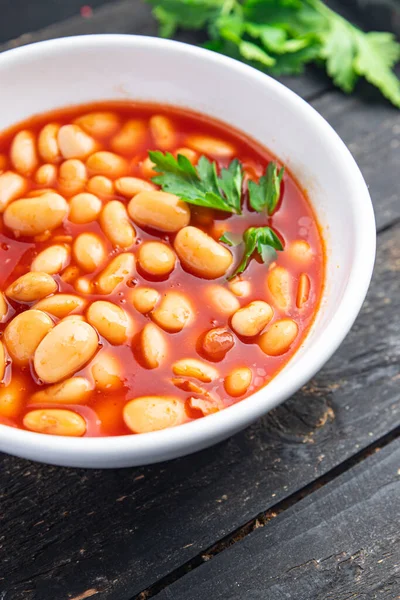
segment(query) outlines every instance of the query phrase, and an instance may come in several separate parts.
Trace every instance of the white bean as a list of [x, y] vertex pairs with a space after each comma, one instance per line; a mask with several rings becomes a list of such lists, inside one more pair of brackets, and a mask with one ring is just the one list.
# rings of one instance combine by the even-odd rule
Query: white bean
[[26, 190], [27, 184], [25, 179], [20, 175], [11, 171], [6, 171], [0, 174], [0, 214], [4, 212], [9, 203], [21, 196]]
[[57, 291], [58, 286], [54, 279], [49, 274], [42, 272], [35, 272], [31, 271], [23, 275], [9, 285], [5, 292], [6, 296], [18, 302], [24, 303], [35, 302]]
[[116, 357], [101, 350], [93, 361], [90, 369], [96, 388], [102, 391], [111, 391], [120, 388], [123, 384], [123, 380], [124, 380], [120, 365]]
[[278, 356], [287, 352], [298, 335], [298, 325], [291, 319], [280, 319], [282, 320], [275, 321], [265, 333], [260, 336], [259, 345], [262, 351], [266, 354], [272, 356]]
[[0, 293], [0, 323], [2, 323], [6, 321], [9, 309], [9, 307], [4, 295], [1, 291]]
[[102, 204], [100, 199], [92, 193], [79, 193], [71, 198], [70, 203], [70, 207], [69, 220], [76, 224], [86, 224], [97, 219], [102, 209]]
[[74, 285], [74, 287], [77, 292], [81, 294], [92, 294], [94, 290], [94, 284], [92, 281], [85, 277], [79, 277], [75, 280]]
[[40, 252], [33, 261], [31, 265], [31, 271], [40, 271], [53, 275], [58, 273], [66, 267], [68, 263], [70, 254], [69, 249], [64, 245], [53, 245]]
[[254, 301], [237, 311], [232, 317], [231, 325], [233, 330], [239, 335], [247, 337], [251, 337], [260, 333], [273, 317], [273, 311], [271, 307], [268, 303], [261, 301]]
[[288, 270], [283, 267], [277, 266], [270, 270], [267, 277], [267, 286], [274, 302], [277, 307], [282, 310], [287, 310], [292, 305], [292, 278]]
[[297, 290], [296, 301], [296, 306], [301, 309], [305, 303], [306, 304], [309, 298], [311, 285], [309, 276], [305, 273], [302, 273], [299, 278]]
[[61, 280], [65, 282], [66, 283], [71, 284], [79, 277], [80, 273], [80, 269], [75, 265], [70, 265], [62, 272], [61, 276]]
[[288, 245], [287, 251], [288, 255], [292, 260], [298, 264], [303, 266], [307, 266], [311, 262], [313, 257], [313, 253], [310, 245], [307, 241], [303, 240], [295, 240]]
[[156, 147], [162, 150], [169, 150], [175, 145], [176, 141], [176, 137], [175, 130], [173, 124], [169, 118], [162, 115], [155, 115], [149, 120], [150, 130]]
[[127, 198], [131, 198], [135, 195], [141, 192], [148, 191], [153, 191], [157, 189], [155, 185], [143, 179], [138, 178], [134, 177], [121, 177], [115, 181], [115, 187], [117, 192], [123, 196]]
[[62, 163], [59, 170], [59, 185], [62, 192], [66, 195], [74, 195], [84, 190], [87, 180], [87, 171], [83, 162], [77, 159], [69, 159]]
[[187, 420], [184, 404], [174, 397], [158, 396], [144, 396], [129, 401], [125, 406], [123, 412], [124, 421], [129, 429], [135, 433], [144, 433], [163, 429], [181, 424]]
[[6, 328], [4, 334], [4, 340], [8, 351], [13, 361], [19, 364], [27, 364], [32, 359], [38, 345], [51, 329], [53, 328], [54, 324], [50, 317], [42, 311], [34, 309], [35, 310], [28, 310], [18, 314], [9, 324]]
[[171, 248], [165, 243], [154, 241], [149, 241], [141, 245], [138, 252], [138, 262], [143, 271], [151, 275], [160, 277], [168, 275], [175, 268], [176, 257]]
[[225, 379], [224, 384], [225, 389], [228, 394], [233, 397], [243, 396], [247, 391], [251, 383], [252, 379], [252, 372], [250, 368], [246, 367], [239, 368], [233, 369]]
[[237, 297], [229, 290], [221, 285], [210, 285], [205, 288], [206, 300], [208, 305], [211, 305], [214, 310], [221, 315], [230, 316], [235, 312], [240, 309], [240, 303]]
[[131, 253], [122, 253], [114, 258], [98, 277], [96, 283], [97, 292], [101, 294], [110, 294], [121, 284], [125, 282], [133, 274], [135, 265], [135, 256]]
[[112, 181], [108, 178], [100, 175], [95, 176], [90, 178], [87, 185], [87, 191], [104, 199], [109, 199], [112, 195], [114, 191], [114, 185]]
[[72, 375], [81, 369], [94, 355], [98, 349], [99, 345], [99, 340], [96, 331], [90, 324], [77, 320], [69, 320], [61, 322], [52, 329], [43, 339], [36, 350], [34, 357], [34, 368], [39, 378], [46, 383], [55, 383]]
[[186, 140], [187, 145], [202, 154], [207, 154], [217, 158], [230, 158], [235, 154], [236, 150], [232, 144], [223, 140], [203, 135], [193, 135], [188, 136]]
[[65, 199], [61, 195], [54, 193], [48, 192], [36, 198], [25, 198], [13, 201], [7, 208], [4, 213], [4, 224], [15, 233], [13, 235], [34, 236], [42, 234], [47, 231], [51, 231], [61, 225], [68, 213], [68, 205]]
[[86, 315], [89, 323], [96, 328], [99, 334], [112, 344], [117, 345], [124, 344], [132, 334], [132, 323], [130, 318], [126, 312], [120, 307], [108, 301], [95, 301], [89, 308]]
[[202, 415], [202, 416], [206, 416], [218, 412], [223, 408], [216, 399], [212, 398], [203, 398], [191, 397], [187, 400], [187, 404], [189, 408], [195, 411], [199, 411]]
[[117, 131], [120, 125], [120, 119], [118, 115], [109, 111], [96, 111], [80, 116], [74, 122], [92, 136], [100, 138], [112, 136]]
[[140, 120], [132, 119], [134, 120], [129, 120], [123, 125], [121, 129], [111, 140], [111, 147], [115, 152], [125, 154], [131, 154], [139, 147], [146, 138], [147, 128], [144, 122]]
[[236, 276], [236, 277], [229, 281], [228, 286], [232, 293], [239, 297], [246, 297], [250, 295], [251, 291], [251, 283], [247, 280], [243, 280], [240, 276]]
[[37, 392], [31, 396], [29, 403], [46, 403], [69, 404], [79, 404], [87, 401], [89, 395], [90, 395], [92, 387], [89, 381], [83, 377], [72, 377], [60, 383], [49, 386], [44, 389]]
[[58, 132], [57, 140], [59, 148], [63, 157], [66, 159], [84, 159], [95, 151], [97, 145], [94, 139], [91, 137], [77, 125], [72, 124], [62, 126]]
[[57, 178], [58, 171], [56, 166], [52, 164], [42, 164], [37, 170], [35, 174], [35, 181], [37, 184], [49, 187], [49, 186], [53, 185]]
[[163, 329], [170, 332], [177, 332], [181, 330], [192, 322], [194, 318], [194, 312], [191, 304], [187, 297], [181, 293], [173, 291], [167, 291], [158, 305], [151, 314], [152, 319]]
[[94, 272], [104, 262], [106, 255], [105, 247], [101, 239], [95, 233], [83, 233], [78, 235], [74, 242], [72, 250], [75, 262], [77, 263], [80, 268], [86, 272]]
[[113, 179], [118, 178], [125, 174], [128, 170], [128, 164], [126, 160], [118, 155], [107, 151], [100, 151], [91, 155], [87, 160], [86, 165], [92, 175], [101, 175], [109, 177]]
[[166, 359], [168, 350], [167, 347], [167, 342], [163, 333], [157, 326], [152, 323], [147, 323], [141, 333], [141, 351], [145, 364], [150, 369], [158, 368]]
[[78, 296], [70, 294], [59, 293], [39, 301], [33, 308], [46, 312], [60, 319], [64, 318], [75, 310], [81, 310], [86, 306], [86, 301]]
[[70, 410], [60, 409], [51, 409], [48, 408], [29, 411], [23, 418], [23, 425], [29, 430], [44, 434], [78, 437], [82, 436], [86, 431], [86, 423], [82, 416]]
[[193, 226], [188, 226], [180, 230], [176, 236], [174, 243], [174, 247], [177, 254], [185, 268], [196, 275], [208, 279], [214, 279], [225, 275], [231, 264], [233, 259], [232, 252], [217, 242], [203, 231]]
[[203, 382], [210, 382], [218, 378], [218, 370], [214, 367], [200, 360], [192, 358], [187, 358], [176, 361], [172, 366], [173, 373], [179, 376], [192, 377]]
[[114, 247], [128, 248], [134, 244], [136, 237], [136, 232], [129, 220], [128, 214], [124, 204], [120, 201], [114, 200], [105, 204], [100, 216], [100, 224], [103, 231]]
[[128, 212], [133, 221], [139, 225], [145, 227], [149, 227], [160, 231], [171, 232], [175, 232], [188, 224], [190, 220], [190, 210], [187, 204], [176, 196], [168, 193], [157, 191], [151, 192], [140, 192], [132, 198], [128, 206]]
[[80, 275], [81, 273], [80, 269], [75, 265], [70, 265], [63, 271], [60, 277], [63, 282], [64, 280], [64, 282], [72, 285]]
[[14, 375], [8, 385], [4, 386], [0, 386], [0, 415], [9, 418], [14, 418], [18, 416], [23, 407], [26, 396], [26, 385], [23, 379], [15, 375]]
[[161, 297], [159, 292], [153, 288], [143, 287], [137, 287], [132, 290], [129, 297], [133, 305], [137, 311], [143, 314], [149, 313], [153, 310]]
[[16, 134], [11, 145], [10, 154], [11, 161], [16, 171], [22, 174], [27, 175], [31, 174], [37, 166], [38, 160], [36, 149], [36, 142], [34, 134], [27, 130], [22, 130]]
[[57, 138], [60, 127], [57, 123], [50, 123], [45, 125], [41, 131], [38, 138], [38, 147], [39, 153], [41, 157], [45, 162], [49, 163], [53, 163], [58, 161], [60, 157], [60, 151]]

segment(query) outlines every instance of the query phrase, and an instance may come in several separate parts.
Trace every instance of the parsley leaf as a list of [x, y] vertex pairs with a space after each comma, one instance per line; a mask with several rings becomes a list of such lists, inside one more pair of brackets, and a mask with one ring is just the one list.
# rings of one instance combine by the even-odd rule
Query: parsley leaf
[[[218, 15], [222, 8], [225, 0], [148, 0], [154, 6], [153, 13], [155, 17], [161, 21], [164, 29], [160, 33], [166, 35], [173, 35], [167, 31], [172, 29], [173, 23], [173, 30], [179, 27], [198, 30], [204, 27]], [[161, 19], [160, 19], [159, 8], [162, 8]], [[164, 27], [168, 21], [168, 28]]]
[[232, 247], [235, 247], [239, 245], [243, 242], [243, 237], [239, 234], [235, 234], [230, 232], [226, 232], [218, 239], [221, 241]]
[[280, 198], [281, 184], [284, 171], [284, 167], [278, 170], [276, 163], [270, 162], [267, 167], [265, 175], [260, 178], [258, 184], [250, 180], [248, 184], [250, 206], [258, 212], [266, 211], [271, 216], [275, 211]]
[[307, 0], [308, 4], [314, 8], [323, 18], [324, 29], [321, 33], [322, 48], [321, 57], [326, 60], [327, 73], [333, 78], [334, 83], [347, 92], [353, 91], [356, 82], [361, 75], [370, 83], [378, 88], [384, 96], [390, 100], [394, 105], [400, 108], [400, 81], [391, 69], [400, 58], [400, 45], [396, 41], [394, 35], [387, 33], [374, 32], [366, 33], [357, 28], [330, 9], [319, 0]]
[[241, 204], [243, 173], [241, 165], [238, 160], [233, 160], [227, 169], [221, 169], [220, 177], [218, 176], [215, 162], [211, 162], [204, 156], [200, 156], [196, 169], [185, 156], [178, 154], [176, 159], [169, 151], [164, 154], [159, 151], [149, 151], [149, 157], [155, 165], [154, 169], [161, 174], [152, 178], [152, 181], [161, 186], [163, 190], [177, 195], [190, 204], [212, 208], [238, 214], [241, 214]]
[[393, 71], [393, 66], [400, 58], [400, 45], [392, 34], [376, 32], [366, 33], [356, 27], [331, 9], [321, 0], [146, 0], [154, 6], [153, 13], [159, 22], [161, 35], [170, 36], [179, 28], [206, 30], [210, 39], [204, 44], [208, 48], [235, 58], [274, 75], [300, 74], [310, 61], [325, 65], [328, 74], [336, 85], [347, 93], [352, 92], [358, 79], [362, 77], [375, 86], [396, 106], [400, 108], [400, 82]]
[[[276, 250], [281, 251], [284, 249], [280, 239], [270, 227], [249, 227], [243, 235], [244, 251], [243, 258], [238, 266], [232, 274], [227, 279], [231, 279], [245, 270], [254, 252], [257, 252], [265, 264], [270, 264], [276, 257]], [[220, 240], [230, 246], [237, 245], [236, 240], [229, 232], [221, 236]]]
[[178, 154], [176, 159], [169, 151], [164, 154], [160, 151], [150, 151], [149, 156], [154, 164], [154, 169], [160, 174], [152, 178], [153, 182], [161, 186], [164, 191], [175, 194], [188, 203], [233, 213], [241, 214], [241, 194], [243, 174], [240, 163], [236, 160], [232, 161], [227, 169], [222, 169], [220, 176], [218, 176], [215, 162], [211, 162], [203, 155], [199, 160], [196, 169], [185, 156]]
[[222, 168], [218, 181], [219, 187], [227, 198], [230, 205], [234, 208], [236, 213], [240, 214], [241, 210], [242, 185], [243, 181], [243, 173], [241, 165], [239, 161], [236, 159], [229, 164], [228, 169]]
[[367, 81], [381, 90], [382, 94], [396, 106], [400, 108], [400, 82], [391, 69], [393, 65], [400, 59], [400, 46], [395, 40], [394, 36], [388, 33], [372, 32], [368, 34], [363, 34], [357, 31], [357, 55], [355, 61], [355, 70], [359, 76], [364, 76]]
[[329, 75], [337, 86], [342, 88], [346, 92], [351, 92], [354, 88], [357, 78], [358, 78], [353, 66], [356, 53], [356, 45], [352, 36], [348, 30], [348, 24], [339, 20], [335, 20], [328, 31], [325, 36], [325, 41], [321, 53], [326, 62], [326, 69]]

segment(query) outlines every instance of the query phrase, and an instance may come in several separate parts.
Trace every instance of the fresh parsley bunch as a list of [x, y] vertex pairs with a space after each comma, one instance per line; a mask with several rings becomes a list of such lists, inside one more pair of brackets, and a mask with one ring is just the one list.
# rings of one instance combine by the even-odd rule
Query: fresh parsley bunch
[[377, 32], [365, 33], [326, 6], [321, 0], [148, 0], [154, 7], [153, 12], [160, 25], [160, 35], [170, 38], [178, 28], [197, 30], [206, 29], [210, 39], [205, 45], [210, 49], [231, 56], [274, 75], [300, 74], [307, 63], [313, 62], [325, 64], [327, 72], [337, 86], [347, 93], [352, 92], [359, 78], [363, 77], [380, 90], [382, 94], [396, 106], [400, 108], [400, 82], [393, 71], [393, 67], [400, 58], [400, 45], [391, 33]]

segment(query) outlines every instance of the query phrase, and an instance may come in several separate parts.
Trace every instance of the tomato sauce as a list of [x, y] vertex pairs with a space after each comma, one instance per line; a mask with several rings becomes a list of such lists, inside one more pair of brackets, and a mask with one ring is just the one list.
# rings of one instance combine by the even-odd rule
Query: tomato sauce
[[[122, 345], [113, 345], [100, 336], [100, 351], [107, 349], [117, 358], [123, 373], [123, 385], [118, 390], [106, 391], [93, 389], [82, 404], [30, 403], [30, 397], [45, 385], [38, 378], [32, 365], [19, 366], [8, 360], [3, 381], [0, 385], [0, 422], [22, 428], [25, 414], [34, 408], [54, 408], [69, 409], [82, 416], [86, 422], [86, 436], [111, 436], [132, 434], [123, 419], [123, 408], [128, 400], [144, 396], [172, 396], [185, 404], [193, 394], [174, 385], [171, 364], [180, 359], [195, 358], [211, 363], [218, 371], [218, 379], [200, 385], [225, 408], [264, 387], [290, 359], [304, 340], [317, 311], [324, 283], [324, 246], [317, 220], [305, 193], [291, 174], [285, 169], [279, 208], [270, 218], [249, 208], [246, 187], [242, 216], [191, 206], [191, 224], [201, 229], [217, 240], [225, 230], [241, 234], [250, 226], [271, 226], [284, 242], [284, 251], [277, 253], [276, 264], [288, 270], [292, 281], [293, 301], [285, 311], [276, 306], [267, 285], [268, 266], [254, 256], [241, 278], [250, 284], [250, 295], [238, 298], [242, 307], [257, 299], [269, 302], [275, 313], [269, 327], [278, 319], [289, 317], [298, 325], [299, 333], [288, 351], [279, 356], [267, 356], [260, 348], [255, 338], [246, 338], [234, 334], [235, 346], [219, 361], [207, 361], [199, 348], [199, 341], [210, 328], [225, 327], [230, 331], [230, 319], [220, 314], [208, 300], [207, 289], [210, 285], [228, 286], [226, 276], [211, 281], [197, 277], [184, 269], [178, 259], [172, 273], [162, 278], [151, 277], [138, 268], [132, 277], [108, 296], [94, 293], [83, 295], [87, 303], [86, 309], [74, 311], [83, 315], [92, 301], [99, 300], [110, 301], [124, 309], [134, 322], [134, 336]], [[68, 124], [81, 115], [93, 111], [112, 111], [123, 121], [135, 118], [146, 123], [153, 114], [165, 115], [171, 120], [175, 133], [175, 146], [170, 151], [187, 146], [186, 140], [189, 134], [208, 136], [230, 142], [236, 149], [234, 156], [242, 163], [247, 177], [257, 181], [274, 158], [268, 150], [231, 127], [201, 115], [178, 108], [146, 104], [108, 102], [59, 110], [34, 117], [0, 134], [0, 153], [3, 157], [3, 170], [13, 169], [9, 157], [11, 142], [18, 130], [29, 129], [36, 137], [46, 123]], [[142, 285], [156, 289], [164, 297], [167, 291], [174, 290], [184, 293], [193, 305], [195, 319], [178, 333], [166, 333], [168, 355], [163, 364], [154, 370], [146, 368], [140, 358], [139, 338], [142, 328], [151, 321], [151, 314], [139, 314], [130, 301], [131, 290]], [[4, 291], [17, 278], [30, 271], [32, 261], [39, 252], [54, 244], [54, 237], [70, 245], [77, 236], [84, 232], [93, 232], [104, 241], [109, 259], [122, 251], [114, 248], [105, 237], [97, 220], [87, 224], [75, 224], [67, 219], [46, 239], [36, 241], [31, 237], [17, 237], [6, 228], [0, 214], [0, 291]], [[125, 155], [131, 165], [128, 175], [145, 179], [141, 166], [151, 150], [157, 149], [149, 128], [134, 151]], [[237, 398], [227, 395], [223, 380], [235, 367], [251, 367], [252, 381], [245, 394]], [[24, 386], [23, 401], [14, 412], [2, 411], [1, 392], [17, 375]], [[134, 223], [137, 238], [132, 248], [122, 250], [135, 253], [144, 241], [163, 240], [172, 246], [175, 235], [143, 228]], [[305, 240], [311, 248], [312, 258], [306, 266], [295, 260], [287, 249], [295, 240]], [[296, 307], [296, 289], [301, 273], [306, 273], [310, 282], [309, 298], [301, 308]], [[4, 338], [4, 332], [11, 319], [32, 305], [8, 300], [10, 307], [6, 320], [0, 324], [0, 340]], [[81, 296], [74, 287], [74, 281], [66, 282], [60, 273], [53, 276], [60, 292]], [[90, 362], [75, 374], [93, 381]], [[38, 184], [29, 176], [25, 198], [30, 191], [46, 187]], [[91, 273], [81, 273], [88, 281], [95, 281], [105, 264]], [[103, 203], [116, 198], [127, 205], [129, 200], [114, 191], [110, 197], [101, 199]], [[230, 249], [234, 256], [234, 266], [240, 262], [243, 249], [235, 247]], [[202, 412], [186, 408], [187, 420], [203, 417]], [[101, 149], [112, 151], [111, 136], [101, 139]], [[228, 165], [232, 158], [216, 158], [218, 169]], [[62, 194], [57, 181], [50, 187]]]

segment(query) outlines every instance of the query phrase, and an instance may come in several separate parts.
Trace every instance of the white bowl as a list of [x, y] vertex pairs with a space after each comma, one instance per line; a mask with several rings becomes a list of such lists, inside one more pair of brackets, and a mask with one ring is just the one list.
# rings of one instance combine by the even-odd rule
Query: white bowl
[[148, 37], [117, 35], [95, 35], [45, 41], [0, 54], [1, 107], [0, 130], [32, 115], [59, 107], [99, 100], [128, 99], [155, 101], [190, 108], [229, 123], [263, 144], [282, 160], [306, 189], [322, 226], [327, 248], [326, 284], [320, 309], [313, 326], [302, 346], [286, 366], [267, 386], [248, 398], [221, 412], [178, 427], [146, 434], [103, 438], [70, 438], [44, 435], [0, 425], [0, 449], [14, 455], [59, 465], [82, 467], [123, 467], [157, 462], [191, 453], [216, 443], [247, 426], [293, 394], [317, 372], [339, 346], [351, 327], [360, 309], [368, 288], [374, 263], [376, 234], [373, 210], [367, 187], [355, 162], [344, 144], [330, 126], [311, 106], [273, 79], [245, 65], [215, 53], [181, 43]]

